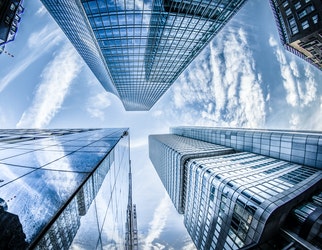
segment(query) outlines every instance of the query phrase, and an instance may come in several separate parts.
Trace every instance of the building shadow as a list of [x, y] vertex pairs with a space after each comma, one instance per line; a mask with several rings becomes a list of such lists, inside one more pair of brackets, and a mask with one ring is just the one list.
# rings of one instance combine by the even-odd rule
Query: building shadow
[[24, 232], [23, 231], [22, 225], [20, 222], [18, 215], [16, 215], [6, 211], [8, 207], [4, 200], [0, 198], [0, 249], [3, 250], [21, 250], [26, 249], [28, 248], [28, 244], [26, 241], [26, 236]]

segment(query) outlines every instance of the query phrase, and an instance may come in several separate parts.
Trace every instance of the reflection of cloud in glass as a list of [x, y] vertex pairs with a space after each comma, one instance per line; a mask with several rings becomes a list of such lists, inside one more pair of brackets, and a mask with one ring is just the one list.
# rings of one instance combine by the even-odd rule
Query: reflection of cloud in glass
[[[76, 180], [73, 175], [62, 175], [60, 171], [45, 171], [42, 177], [45, 183], [53, 188], [60, 197], [61, 200], [69, 197], [70, 193], [74, 188], [77, 184]], [[68, 157], [65, 157], [66, 153], [64, 152], [64, 148], [59, 142], [52, 138], [53, 144], [57, 144], [55, 145], [57, 151], [36, 151], [36, 154], [40, 167], [49, 162], [53, 162], [60, 159], [60, 167], [66, 171], [74, 171], [70, 164]], [[38, 144], [42, 145], [42, 141], [40, 139]], [[45, 147], [47, 143], [46, 141], [44, 147]], [[61, 185], [57, 185], [58, 182]]]

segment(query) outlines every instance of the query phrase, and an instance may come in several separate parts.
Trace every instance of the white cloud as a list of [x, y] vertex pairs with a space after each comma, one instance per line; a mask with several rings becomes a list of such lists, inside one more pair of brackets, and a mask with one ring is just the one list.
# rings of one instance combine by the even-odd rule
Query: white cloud
[[41, 75], [42, 80], [36, 91], [32, 105], [24, 112], [17, 125], [18, 128], [30, 127], [39, 128], [47, 126], [61, 107], [66, 95], [67, 95], [72, 82], [79, 72], [82, 66], [79, 56], [70, 44], [64, 46], [51, 62], [47, 64]]
[[86, 109], [87, 111], [92, 117], [102, 119], [100, 120], [104, 120], [105, 116], [104, 115], [107, 108], [111, 105], [110, 94], [104, 91], [103, 91], [89, 98]]
[[6, 115], [5, 117], [4, 112], [2, 108], [0, 106], [0, 128], [2, 128], [6, 127], [6, 122], [7, 124], [6, 119]]
[[[154, 213], [154, 215], [153, 219], [150, 223], [149, 231], [148, 232], [147, 236], [144, 241], [144, 249], [153, 249], [152, 246], [152, 242], [156, 239], [158, 239], [164, 228], [168, 217], [169, 209], [171, 205], [170, 201], [167, 195], [165, 194], [164, 198], [161, 200], [159, 204]], [[162, 249], [162, 246], [159, 246], [158, 249]]]
[[317, 99], [317, 84], [315, 80], [313, 72], [311, 70], [312, 67], [310, 65], [306, 65], [305, 70], [305, 79], [303, 83], [300, 80], [298, 83], [299, 98], [301, 99], [301, 106], [306, 106], [308, 105]]
[[[135, 137], [135, 138], [131, 140], [131, 149], [137, 148], [144, 147], [148, 145], [148, 139], [145, 135], [144, 137]], [[146, 150], [148, 150], [147, 148]]]
[[269, 45], [272, 47], [278, 46], [278, 42], [276, 40], [273, 36], [270, 36], [269, 41]]
[[35, 32], [31, 33], [28, 39], [27, 44], [31, 52], [35, 49], [39, 51], [47, 50], [48, 46], [49, 45], [56, 44], [62, 40], [64, 36], [63, 35], [62, 31], [57, 26], [53, 24], [54, 25], [47, 25], [42, 28], [42, 29]]
[[[269, 43], [273, 50], [280, 68], [282, 78], [281, 80], [286, 94], [285, 96], [285, 100], [288, 105], [284, 105], [281, 109], [280, 105], [277, 109], [283, 110], [282, 115], [277, 116], [279, 121], [285, 120], [287, 128], [298, 129], [320, 129], [320, 110], [318, 106], [319, 99], [318, 94], [318, 82], [314, 72], [315, 68], [288, 52], [283, 47], [279, 45], [275, 39], [271, 36], [269, 40]], [[281, 98], [283, 98], [283, 93], [278, 93]]]
[[155, 110], [157, 111], [153, 111], [152, 116], [157, 117], [159, 117], [163, 115], [165, 113], [161, 110]]
[[17, 57], [19, 60], [15, 67], [3, 77], [0, 81], [0, 93], [4, 90], [8, 84], [24, 71], [34, 62], [41, 56], [47, 52], [51, 48], [62, 40], [63, 36], [61, 31], [53, 26], [47, 25], [40, 30], [39, 30], [31, 34], [27, 42], [28, 46], [28, 52], [27, 56], [21, 58]]
[[250, 46], [248, 44], [248, 38], [246, 33], [243, 28], [235, 29], [231, 27], [226, 27], [217, 37], [195, 60], [178, 80], [172, 89], [173, 93], [173, 102], [175, 109], [172, 115], [179, 118], [178, 120], [197, 125], [208, 125], [259, 127], [263, 125], [265, 121], [265, 99], [261, 88], [262, 82], [262, 78], [260, 74], [256, 73], [256, 66]]
[[35, 14], [36, 16], [41, 17], [47, 13], [46, 9], [43, 4], [42, 6], [41, 4], [41, 6], [37, 11]]
[[298, 66], [295, 61], [291, 61], [290, 63], [290, 67], [292, 71], [292, 74], [296, 77], [300, 77], [299, 70], [298, 71]]
[[292, 112], [291, 117], [289, 123], [290, 124], [290, 128], [293, 129], [297, 129], [299, 125], [300, 121], [300, 117], [299, 114], [293, 113]]
[[315, 81], [313, 72], [310, 65], [306, 65], [304, 71], [305, 77], [303, 77], [295, 60], [293, 59], [289, 62], [287, 59], [283, 48], [280, 47], [275, 39], [271, 36], [269, 40], [270, 46], [275, 50], [275, 54], [280, 66], [281, 75], [283, 80], [283, 85], [286, 92], [286, 101], [290, 106], [294, 107], [304, 107], [309, 105], [316, 99], [317, 91], [317, 85]]

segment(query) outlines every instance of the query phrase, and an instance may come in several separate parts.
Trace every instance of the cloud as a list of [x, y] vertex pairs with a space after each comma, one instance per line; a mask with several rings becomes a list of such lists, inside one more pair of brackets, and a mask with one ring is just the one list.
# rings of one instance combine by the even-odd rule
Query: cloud
[[230, 26], [224, 29], [209, 46], [195, 59], [184, 73], [179, 78], [177, 82], [172, 89], [172, 95], [174, 110], [167, 112], [180, 121], [184, 121], [193, 125], [208, 125], [256, 127], [263, 126], [266, 114], [265, 109], [265, 100], [262, 89], [262, 77], [257, 72], [255, 61], [252, 52], [251, 47], [248, 43], [248, 37], [243, 28], [235, 28]]
[[131, 149], [144, 147], [148, 145], [148, 139], [145, 135], [144, 137], [134, 137], [134, 139], [131, 139]]
[[44, 16], [47, 12], [45, 7], [44, 6], [43, 4], [37, 11], [35, 14], [36, 16], [40, 17]]
[[311, 67], [313, 66], [307, 65], [306, 64], [305, 71], [305, 76], [304, 85], [302, 81], [298, 81], [297, 84], [298, 91], [300, 100], [301, 100], [301, 106], [305, 106], [309, 105], [318, 98], [317, 95], [317, 84], [315, 80], [313, 72], [311, 71]]
[[[167, 220], [170, 207], [171, 204], [167, 195], [166, 194], [160, 202], [154, 213], [154, 215], [153, 219], [150, 223], [150, 224], [149, 230], [147, 236], [144, 241], [144, 249], [152, 249], [153, 246], [152, 242], [156, 239], [158, 239], [164, 228]], [[158, 249], [162, 249], [162, 246], [158, 246]]]
[[304, 71], [305, 78], [303, 77], [299, 69], [298, 63], [292, 58], [290, 62], [287, 58], [283, 48], [279, 46], [276, 40], [271, 36], [269, 40], [269, 44], [273, 49], [280, 67], [281, 74], [284, 88], [286, 92], [286, 101], [290, 106], [295, 107], [304, 107], [310, 105], [317, 97], [317, 86], [312, 69], [311, 65], [306, 65]]
[[43, 71], [41, 76], [42, 80], [36, 91], [32, 105], [24, 112], [17, 125], [18, 128], [32, 127], [37, 128], [41, 128], [47, 126], [58, 111], [59, 111], [73, 81], [80, 71], [82, 64], [78, 55], [70, 44], [66, 44], [50, 63], [49, 62]]
[[51, 48], [62, 40], [63, 37], [60, 29], [52, 25], [46, 25], [46, 26], [30, 35], [27, 44], [28, 48], [26, 48], [27, 54], [21, 57], [17, 57], [19, 60], [13, 69], [4, 76], [0, 81], [0, 93], [5, 89], [7, 85], [24, 71], [34, 62]]
[[2, 108], [0, 106], [0, 128], [2, 128], [6, 127], [7, 124], [5, 123], [7, 123], [6, 118], [6, 117]]
[[[280, 69], [282, 85], [285, 91], [285, 98], [286, 104], [283, 108], [283, 117], [280, 117], [279, 121], [284, 120], [288, 123], [287, 127], [294, 129], [319, 129], [319, 123], [315, 117], [320, 112], [318, 106], [318, 87], [314, 72], [315, 69], [310, 65], [288, 52], [278, 44], [276, 40], [271, 36], [269, 40], [269, 43], [276, 57]], [[283, 97], [283, 93], [279, 93]], [[286, 112], [289, 115], [285, 115]]]
[[89, 98], [86, 109], [87, 111], [92, 117], [102, 119], [100, 120], [104, 120], [105, 116], [104, 115], [106, 110], [112, 103], [110, 99], [110, 94], [104, 91], [105, 92], [101, 92]]

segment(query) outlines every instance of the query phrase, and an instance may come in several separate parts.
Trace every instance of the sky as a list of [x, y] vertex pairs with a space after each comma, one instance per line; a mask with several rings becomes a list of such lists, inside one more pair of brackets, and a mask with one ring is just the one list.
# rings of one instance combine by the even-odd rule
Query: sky
[[130, 127], [132, 168], [133, 174], [133, 201], [137, 205], [139, 237], [141, 249], [195, 249], [183, 225], [183, 217], [178, 215], [148, 158], [148, 134], [168, 133], [170, 127], [184, 125], [287, 129], [322, 130], [322, 72], [290, 53], [284, 50], [279, 39], [276, 26], [268, 0], [249, 0], [238, 13], [220, 32], [182, 74], [172, 86], [148, 112], [126, 112], [118, 98], [106, 92], [40, 2], [40, 0], [24, 2], [25, 9], [15, 41], [6, 45], [6, 50], [15, 56], [0, 55], [0, 128], [69, 128]]

